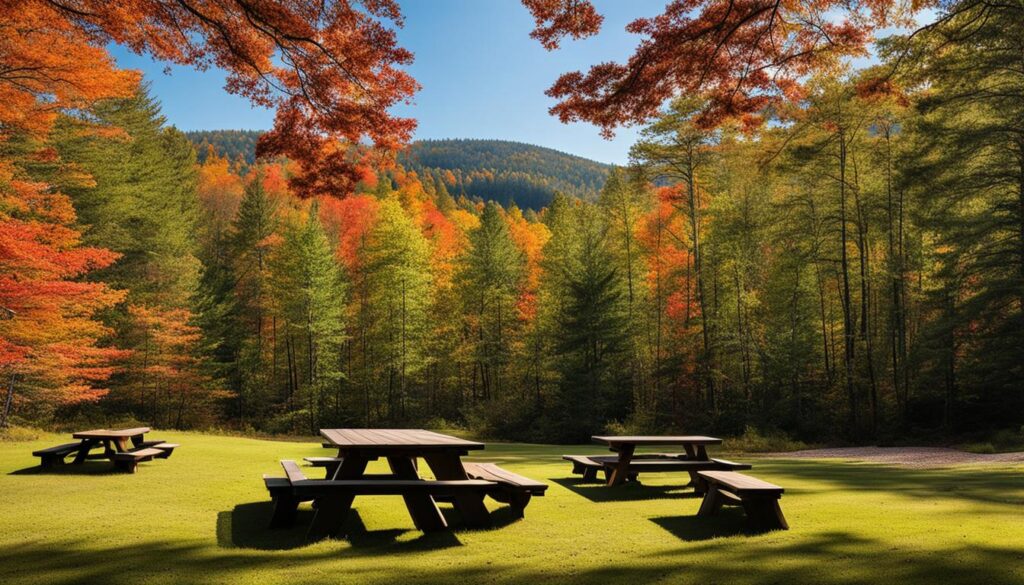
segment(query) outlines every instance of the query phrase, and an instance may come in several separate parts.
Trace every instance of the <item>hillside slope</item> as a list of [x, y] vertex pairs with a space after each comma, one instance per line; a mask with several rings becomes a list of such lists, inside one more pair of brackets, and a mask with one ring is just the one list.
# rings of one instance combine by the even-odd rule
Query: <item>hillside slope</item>
[[[414, 170], [423, 177], [430, 175], [435, 182], [442, 181], [452, 196], [464, 195], [485, 200], [494, 200], [506, 206], [513, 202], [524, 208], [540, 209], [548, 204], [556, 191], [585, 199], [593, 199], [602, 187], [610, 167], [601, 163], [548, 148], [523, 143], [500, 140], [448, 139], [417, 141], [398, 157], [405, 169]], [[255, 157], [255, 144], [261, 132], [249, 130], [212, 130], [186, 132], [195, 145], [202, 162], [209, 144], [221, 155], [236, 161], [240, 156], [251, 164]]]
[[494, 200], [506, 205], [514, 200], [519, 206], [538, 209], [548, 204], [556, 191], [586, 199], [594, 198], [603, 185], [610, 167], [604, 164], [551, 149], [517, 142], [498, 140], [451, 139], [416, 141], [398, 159], [408, 169], [416, 170], [420, 175], [428, 174], [444, 178], [452, 195], [464, 193], [468, 196]]

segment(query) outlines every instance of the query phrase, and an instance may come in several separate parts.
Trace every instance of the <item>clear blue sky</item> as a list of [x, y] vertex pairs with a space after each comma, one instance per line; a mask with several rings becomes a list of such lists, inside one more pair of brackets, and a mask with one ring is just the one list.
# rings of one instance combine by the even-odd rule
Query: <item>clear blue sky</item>
[[[533, 26], [532, 18], [518, 0], [400, 0], [407, 20], [399, 35], [400, 44], [415, 53], [415, 62], [408, 71], [423, 85], [412, 106], [400, 106], [395, 112], [419, 120], [416, 138], [499, 138], [536, 144], [610, 163], [625, 163], [629, 147], [636, 139], [636, 129], [622, 129], [612, 141], [602, 139], [594, 127], [586, 124], [563, 125], [546, 111], [554, 102], [543, 93], [561, 73], [609, 60], [624, 61], [632, 52], [639, 38], [623, 31], [626, 24], [639, 16], [653, 16], [664, 10], [665, 0], [606, 0], [594, 2], [605, 18], [602, 34], [583, 41], [565, 41], [560, 51], [548, 52], [528, 36]], [[207, 129], [266, 129], [272, 125], [272, 111], [252, 108], [246, 100], [224, 92], [222, 71], [197, 72], [185, 67], [170, 67], [170, 75], [164, 74], [165, 64], [141, 58], [119, 47], [111, 48], [120, 66], [143, 70], [170, 123], [184, 130]]]

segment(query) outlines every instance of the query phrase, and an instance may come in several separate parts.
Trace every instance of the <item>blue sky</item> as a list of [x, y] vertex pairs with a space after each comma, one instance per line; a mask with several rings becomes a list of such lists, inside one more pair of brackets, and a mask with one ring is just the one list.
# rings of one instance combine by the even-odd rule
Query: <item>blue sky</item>
[[[532, 18], [518, 0], [400, 0], [407, 20], [399, 35], [400, 44], [415, 53], [416, 60], [409, 70], [422, 86], [413, 105], [396, 108], [396, 113], [419, 120], [416, 138], [499, 138], [536, 144], [610, 163], [626, 163], [629, 146], [636, 140], [636, 129], [623, 129], [610, 141], [601, 138], [593, 126], [586, 124], [563, 125], [546, 111], [555, 102], [543, 93], [561, 73], [609, 60], [624, 61], [632, 52], [639, 38], [624, 31], [625, 24], [640, 16], [654, 16], [664, 9], [665, 0], [607, 0], [594, 2], [606, 19], [601, 35], [581, 41], [566, 41], [559, 51], [549, 52], [528, 36], [533, 26]], [[224, 74], [216, 69], [200, 73], [184, 67], [170, 66], [170, 75], [164, 74], [165, 64], [139, 57], [120, 47], [111, 48], [120, 66], [143, 70], [170, 123], [184, 130], [207, 129], [266, 129], [272, 125], [272, 111], [252, 108], [246, 100], [223, 91]]]

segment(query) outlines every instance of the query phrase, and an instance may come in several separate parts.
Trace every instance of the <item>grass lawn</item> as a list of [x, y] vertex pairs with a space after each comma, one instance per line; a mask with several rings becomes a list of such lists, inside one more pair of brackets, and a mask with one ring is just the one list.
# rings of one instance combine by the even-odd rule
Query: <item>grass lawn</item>
[[415, 530], [400, 498], [360, 497], [349, 520], [351, 539], [306, 544], [303, 535], [311, 515], [306, 503], [295, 530], [268, 531], [269, 499], [260, 477], [262, 473], [280, 474], [279, 459], [328, 454], [316, 443], [279, 442], [161, 431], [151, 436], [183, 444], [170, 459], [141, 464], [137, 475], [112, 473], [106, 460], [41, 473], [30, 451], [68, 441], [56, 435], [34, 442], [0, 442], [0, 583], [361, 583], [654, 583], [1024, 583], [1024, 466], [911, 469], [848, 462], [738, 458], [754, 462], [753, 474], [787, 488], [781, 504], [792, 530], [763, 534], [746, 534], [741, 509], [726, 509], [718, 519], [695, 518], [699, 503], [672, 474], [640, 476], [644, 484], [610, 489], [597, 485], [579, 485], [562, 453], [599, 453], [604, 448], [493, 444], [476, 456], [551, 485], [545, 497], [533, 499], [523, 520], [514, 521], [491, 500], [497, 527], [487, 530], [459, 530], [426, 536]]

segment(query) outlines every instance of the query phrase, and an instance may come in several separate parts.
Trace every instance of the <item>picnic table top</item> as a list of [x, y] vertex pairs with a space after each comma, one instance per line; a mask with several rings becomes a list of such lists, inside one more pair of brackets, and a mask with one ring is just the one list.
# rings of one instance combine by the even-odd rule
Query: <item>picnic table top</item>
[[111, 430], [107, 429], [96, 429], [72, 433], [73, 438], [80, 439], [116, 439], [129, 438], [150, 432], [151, 429], [147, 427], [138, 427], [138, 428]]
[[722, 443], [722, 439], [705, 436], [655, 436], [634, 435], [630, 436], [593, 436], [592, 440], [596, 442], [611, 445], [629, 444], [636, 445], [716, 445]]
[[321, 434], [333, 447], [367, 450], [385, 450], [404, 449], [427, 450], [475, 450], [484, 448], [485, 444], [421, 429], [321, 429]]

